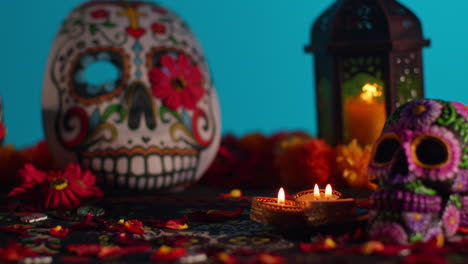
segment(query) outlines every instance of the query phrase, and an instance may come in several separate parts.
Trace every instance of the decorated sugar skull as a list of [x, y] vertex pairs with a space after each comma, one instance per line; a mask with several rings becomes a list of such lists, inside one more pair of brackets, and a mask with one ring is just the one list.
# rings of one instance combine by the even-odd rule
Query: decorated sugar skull
[[375, 144], [369, 169], [369, 173], [372, 179], [378, 181], [379, 189], [371, 197], [372, 210], [370, 211], [369, 234], [372, 239], [378, 239], [401, 244], [454, 236], [459, 226], [468, 224], [464, 210], [468, 209], [464, 196], [468, 189], [468, 110], [462, 103], [423, 99], [405, 104], [389, 117], [381, 135]]
[[182, 20], [172, 12], [158, 5], [144, 2], [109, 1], [93, 1], [80, 6], [71, 12], [58, 32], [49, 57], [43, 89], [43, 116], [47, 141], [55, 159], [63, 165], [76, 161], [95, 172], [101, 181], [112, 186], [143, 190], [183, 187], [199, 179], [216, 154], [220, 137], [220, 116], [217, 98], [203, 53], [193, 34]]

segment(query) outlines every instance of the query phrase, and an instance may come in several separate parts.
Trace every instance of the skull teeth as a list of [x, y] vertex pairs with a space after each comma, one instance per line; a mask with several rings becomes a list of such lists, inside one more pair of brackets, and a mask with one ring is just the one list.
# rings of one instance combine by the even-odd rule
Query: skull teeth
[[132, 157], [120, 157], [116, 158], [108, 157], [103, 158], [99, 157], [85, 158], [82, 162], [83, 167], [91, 169], [100, 176], [99, 180], [107, 184], [141, 190], [148, 189], [159, 189], [171, 187], [175, 185], [191, 182], [195, 181], [195, 175], [198, 164], [198, 157], [190, 155], [150, 155], [146, 156], [140, 155]]
[[441, 209], [441, 198], [437, 196], [432, 196], [420, 195], [413, 193], [401, 190], [387, 191], [389, 190], [381, 190], [373, 194], [370, 199], [371, 207], [376, 210], [402, 211], [417, 212], [422, 212], [426, 213], [433, 212], [439, 212]]

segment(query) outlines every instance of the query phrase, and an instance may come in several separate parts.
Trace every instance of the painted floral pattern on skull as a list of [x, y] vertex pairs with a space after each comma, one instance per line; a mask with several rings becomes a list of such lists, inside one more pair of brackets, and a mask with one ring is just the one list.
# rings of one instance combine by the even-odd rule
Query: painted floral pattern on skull
[[452, 237], [460, 225], [466, 225], [467, 219], [468, 201], [464, 195], [468, 187], [468, 130], [467, 109], [462, 103], [427, 99], [423, 99], [408, 103], [400, 107], [389, 117], [381, 135], [374, 146], [371, 160], [368, 171], [371, 178], [379, 183], [379, 189], [371, 197], [371, 213], [373, 217], [369, 221], [369, 234], [371, 238], [402, 244], [422, 241], [426, 242], [438, 236]]
[[[156, 4], [142, 2], [112, 1], [93, 1], [79, 6], [69, 14], [56, 36], [49, 58], [43, 89], [43, 112], [46, 137], [53, 155], [63, 166], [70, 161], [79, 161], [82, 165], [98, 174], [101, 182], [111, 186], [145, 190], [184, 187], [198, 180], [215, 156], [220, 138], [220, 116], [217, 98], [203, 53], [197, 41], [185, 22], [172, 12]], [[98, 73], [91, 79], [96, 68], [104, 66], [111, 70], [105, 74]]]

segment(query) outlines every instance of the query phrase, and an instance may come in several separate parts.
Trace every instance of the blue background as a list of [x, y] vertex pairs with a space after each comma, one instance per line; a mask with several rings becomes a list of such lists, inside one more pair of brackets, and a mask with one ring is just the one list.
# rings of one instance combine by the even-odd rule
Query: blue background
[[[200, 40], [211, 68], [221, 103], [223, 132], [233, 132], [239, 135], [255, 131], [269, 133], [284, 129], [304, 129], [315, 134], [316, 130], [312, 56], [303, 53], [303, 46], [308, 43], [310, 25], [315, 19], [333, 0], [162, 0], [156, 1], [175, 11], [187, 21]], [[41, 114], [41, 94], [44, 71], [50, 47], [61, 22], [72, 8], [84, 1], [74, 0], [51, 0], [45, 1], [6, 1], [2, 3], [0, 21], [1, 49], [0, 74], [0, 95], [4, 100], [5, 121], [9, 131], [6, 142], [21, 147], [32, 144], [43, 138]], [[468, 1], [458, 0], [447, 1], [400, 0], [404, 4], [416, 13], [422, 22], [425, 37], [431, 39], [432, 45], [424, 50], [424, 69], [427, 97], [468, 102], [468, 91], [464, 83], [468, 73], [466, 62], [468, 58], [466, 20]]]

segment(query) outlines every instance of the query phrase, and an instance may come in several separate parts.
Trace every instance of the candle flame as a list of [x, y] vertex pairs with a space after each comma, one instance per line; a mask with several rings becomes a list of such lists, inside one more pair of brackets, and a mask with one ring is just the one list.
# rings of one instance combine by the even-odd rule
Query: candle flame
[[362, 92], [360, 96], [362, 100], [363, 100], [368, 103], [372, 103], [372, 102], [375, 97], [379, 97], [382, 96], [382, 87], [380, 86], [376, 83], [370, 84], [371, 83], [366, 83], [362, 88]]
[[332, 188], [330, 184], [327, 184], [326, 188], [325, 189], [325, 199], [329, 199], [332, 198]]
[[278, 198], [277, 200], [278, 204], [284, 205], [285, 203], [285, 193], [283, 188], [281, 187], [278, 193]]
[[320, 196], [320, 192], [319, 188], [317, 184], [315, 184], [313, 193], [314, 197], [315, 200], [319, 200], [321, 198]]

